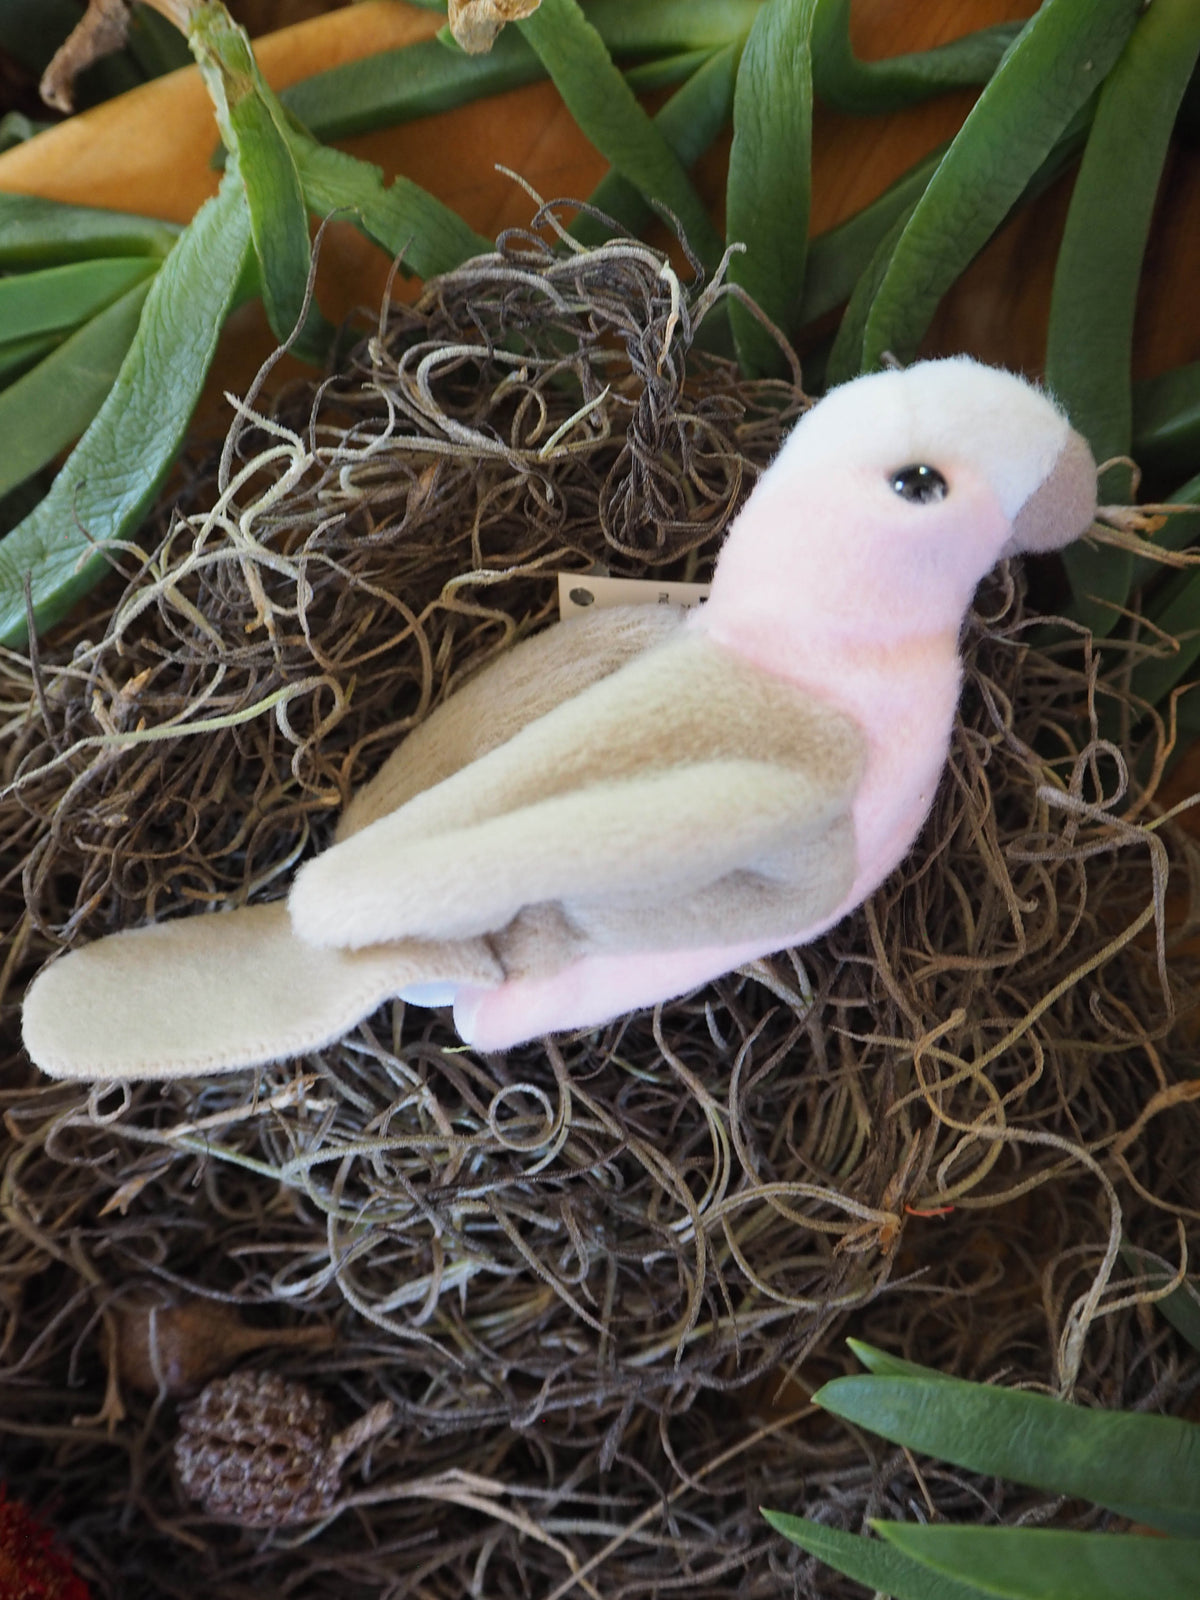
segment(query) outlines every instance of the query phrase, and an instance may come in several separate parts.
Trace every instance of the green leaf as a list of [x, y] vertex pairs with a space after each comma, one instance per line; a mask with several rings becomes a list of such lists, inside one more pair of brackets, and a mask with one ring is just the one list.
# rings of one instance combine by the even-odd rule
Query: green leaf
[[[950, 146], [946, 144], [913, 168], [873, 203], [841, 226], [811, 241], [800, 320], [803, 325], [851, 295], [830, 356], [827, 376], [830, 383], [849, 380], [861, 371], [864, 334], [874, 298], [887, 272], [894, 249], [930, 180]], [[1082, 148], [1095, 106], [1091, 101], [1073, 119], [1018, 198], [1017, 208], [1031, 202], [1068, 169]]]
[[38, 365], [0, 392], [0, 438], [5, 443], [0, 461], [0, 496], [53, 459], [86, 429], [110, 391], [136, 333], [149, 285], [144, 274], [142, 280], [57, 346]]
[[1195, 361], [1134, 385], [1132, 393], [1133, 413], [1133, 439], [1131, 452], [1139, 464], [1160, 474], [1190, 477], [1200, 470], [1200, 361]]
[[232, 22], [220, 1], [199, 7], [190, 24], [189, 41], [215, 105], [218, 123], [227, 149], [235, 150], [244, 183], [264, 304], [272, 331], [281, 342], [290, 340], [303, 316], [305, 325], [292, 344], [293, 353], [318, 362], [323, 361], [333, 332], [314, 305], [305, 311], [312, 260], [305, 200], [290, 141], [291, 127], [280, 104], [262, 77], [245, 30]]
[[[219, 0], [210, 0], [193, 18], [190, 40], [209, 81], [225, 143], [248, 159], [246, 189], [256, 251], [264, 283], [264, 299], [276, 333], [294, 326], [307, 286], [310, 262], [306, 210], [322, 218], [339, 211], [348, 213], [364, 233], [392, 255], [403, 255], [406, 270], [425, 276], [448, 270], [490, 246], [449, 208], [404, 177], [385, 188], [380, 168], [321, 145], [287, 113], [262, 78], [245, 32], [232, 23]], [[305, 330], [326, 329], [313, 311]]]
[[[678, 53], [637, 64], [627, 65], [622, 69], [625, 80], [631, 89], [640, 94], [666, 87], [672, 87], [688, 80], [717, 55], [732, 47], [724, 47], [716, 52], [706, 49]], [[740, 40], [736, 46], [740, 55]]]
[[322, 145], [293, 130], [290, 141], [308, 207], [319, 218], [344, 209], [368, 237], [392, 256], [402, 255], [407, 270], [425, 278], [453, 269], [471, 256], [492, 251], [493, 243], [477, 233], [449, 207], [406, 178], [399, 177], [385, 187], [381, 168]]
[[[327, 70], [281, 91], [279, 99], [318, 140], [334, 140], [443, 111], [544, 79], [548, 71], [522, 34], [512, 27], [502, 30], [489, 53], [471, 56], [434, 38], [380, 53]], [[632, 0], [590, 0], [583, 10], [613, 56], [650, 59], [625, 71], [628, 83], [640, 92], [687, 79], [712, 53], [743, 37], [763, 0], [658, 0], [651, 6]]]
[[1157, 1302], [1157, 1309], [1196, 1352], [1200, 1353], [1200, 1293], [1191, 1284], [1184, 1284]]
[[650, 201], [663, 205], [675, 215], [693, 251], [711, 272], [724, 254], [722, 242], [677, 157], [615, 66], [601, 37], [586, 19], [575, 0], [543, 0], [537, 11], [516, 25], [540, 57], [581, 131], [609, 162]]
[[61, 336], [56, 334], [6, 339], [0, 346], [0, 384], [14, 377], [50, 352], [60, 342]]
[[1172, 1534], [1200, 1534], [1200, 1426], [1167, 1417], [1085, 1409], [1039, 1395], [951, 1378], [903, 1375], [838, 1378], [823, 1386], [813, 1400], [831, 1413], [897, 1443], [973, 1471], [1000, 1476], [1050, 1492], [1083, 1498]]
[[[654, 122], [684, 167], [691, 167], [722, 129], [731, 111], [738, 54], [737, 45], [731, 45], [711, 56], [655, 116]], [[590, 203], [636, 236], [655, 216], [637, 189], [619, 174], [611, 171], [590, 195]], [[593, 245], [602, 242], [608, 231], [597, 220], [582, 213], [571, 226], [570, 232], [583, 243]]]
[[771, 1526], [801, 1548], [854, 1580], [896, 1600], [989, 1600], [982, 1589], [934, 1573], [925, 1565], [883, 1542], [854, 1535], [804, 1519], [763, 1508], [762, 1514]]
[[871, 370], [888, 350], [903, 361], [911, 359], [940, 299], [994, 232], [1115, 61], [1136, 20], [1141, 0], [1045, 0], [992, 76], [926, 188], [896, 245], [871, 307], [864, 333], [862, 366]]
[[0, 544], [0, 642], [19, 645], [26, 637], [24, 581], [30, 577], [36, 623], [40, 630], [58, 620], [107, 568], [101, 548], [107, 540], [130, 538], [166, 476], [199, 396], [222, 326], [235, 298], [249, 251], [249, 221], [239, 174], [232, 165], [216, 198], [202, 206], [149, 286], [137, 332], [108, 396], [41, 503]]
[[1008, 23], [986, 28], [921, 53], [903, 55], [876, 61], [863, 61], [854, 56], [849, 37], [850, 0], [817, 0], [813, 30], [813, 68], [815, 93], [838, 111], [854, 114], [888, 113], [950, 90], [986, 83], [1008, 49], [1021, 30], [1022, 24]]
[[890, 225], [880, 238], [854, 289], [840, 323], [826, 366], [826, 385], [831, 387], [854, 378], [863, 370], [862, 352], [868, 322], [873, 304], [888, 271], [894, 252], [908, 225], [919, 199], [919, 194], [899, 209]]
[[[1155, 1310], [1163, 1315], [1192, 1348], [1200, 1354], [1200, 1286], [1186, 1280], [1171, 1292], [1154, 1302]], [[1122, 1245], [1121, 1253], [1128, 1265], [1146, 1278], [1151, 1288], [1160, 1287], [1171, 1281], [1172, 1276], [1165, 1273], [1161, 1263], [1136, 1248]], [[1200, 499], [1200, 478], [1197, 482], [1197, 499]]]
[[[1151, 216], [1176, 113], [1200, 51], [1200, 7], [1195, 0], [1156, 0], [1145, 12], [1104, 84], [1075, 186], [1055, 270], [1045, 364], [1045, 381], [1091, 446], [1097, 462], [1129, 453], [1132, 440], [1131, 368], [1135, 303]], [[1133, 563], [1131, 554], [1078, 542], [1062, 552], [1074, 596], [1073, 615], [1103, 636], [1118, 622], [1131, 586]], [[1120, 467], [1102, 476], [1101, 499], [1125, 501], [1133, 492], [1129, 468]]]
[[[1182, 679], [1200, 653], [1200, 575], [1193, 569], [1184, 569], [1156, 584], [1141, 608], [1152, 623], [1178, 642], [1179, 650], [1134, 665], [1132, 685], [1135, 692], [1152, 704], [1159, 704]], [[1165, 550], [1177, 550], [1200, 543], [1200, 518], [1187, 515], [1172, 516], [1155, 536], [1155, 543]], [[1164, 574], [1162, 564], [1147, 556], [1135, 557], [1132, 584], [1139, 587]], [[1167, 498], [1166, 504], [1200, 505], [1200, 475], [1195, 476]]]
[[153, 273], [159, 264], [151, 258], [134, 256], [68, 264], [27, 273], [0, 278], [0, 326], [8, 339], [9, 334], [22, 337], [72, 328], [90, 318]]
[[1200, 1586], [1200, 1540], [1160, 1539], [1129, 1534], [1105, 1534], [1051, 1529], [926, 1526], [904, 1523], [876, 1523], [872, 1525], [895, 1549], [952, 1580], [972, 1582], [986, 1594], [1006, 1600], [1195, 1600]]
[[898, 1377], [914, 1377], [933, 1380], [949, 1377], [937, 1369], [927, 1367], [914, 1363], [854, 1338], [847, 1338], [846, 1343], [854, 1355], [870, 1373], [877, 1376]]
[[172, 22], [143, 3], [133, 9], [127, 48], [146, 79], [150, 80], [191, 64], [191, 56], [185, 37]]
[[[1140, 661], [1134, 666], [1131, 683], [1134, 693], [1152, 705], [1162, 704], [1174, 689], [1186, 679], [1200, 656], [1200, 574], [1185, 570], [1169, 580], [1146, 607], [1147, 614], [1156, 629], [1179, 644], [1175, 651]], [[1197, 543], [1197, 519], [1180, 517], [1167, 526], [1176, 536], [1169, 544]], [[1196, 479], [1174, 498], [1185, 503], [1200, 503], [1200, 479]], [[1139, 558], [1149, 566], [1153, 565], [1148, 558]]]
[[912, 167], [875, 200], [836, 227], [812, 239], [808, 247], [803, 293], [796, 317], [797, 327], [802, 327], [847, 301], [885, 238], [894, 233], [898, 219], [907, 219], [949, 146], [943, 145]]
[[[815, 0], [766, 0], [749, 34], [738, 73], [733, 112], [734, 136], [730, 154], [726, 203], [728, 238], [747, 247], [730, 261], [730, 278], [745, 289], [784, 334], [794, 333], [804, 285], [811, 182], [811, 121], [812, 99], [810, 38]], [[782, 369], [783, 357], [772, 339], [745, 307], [731, 301], [730, 316], [741, 365], [748, 375], [774, 374]]]
[[32, 511], [44, 496], [50, 486], [45, 471], [34, 475], [0, 498], [0, 536], [11, 530]]
[[544, 78], [547, 73], [537, 55], [515, 29], [504, 28], [489, 53], [474, 55], [447, 48], [434, 38], [346, 63], [293, 85], [280, 93], [280, 102], [320, 140], [340, 139], [384, 126], [456, 108], [479, 98], [489, 97]]
[[715, 50], [745, 37], [765, 0], [655, 0], [651, 5], [642, 0], [585, 0], [584, 13], [614, 58], [660, 56], [686, 51]]
[[181, 232], [177, 226], [154, 219], [102, 209], [73, 206], [22, 194], [0, 193], [0, 269], [29, 268], [106, 256], [148, 256], [164, 260]]
[[0, 117], [0, 153], [25, 142], [54, 124], [34, 121], [19, 111], [11, 111]]

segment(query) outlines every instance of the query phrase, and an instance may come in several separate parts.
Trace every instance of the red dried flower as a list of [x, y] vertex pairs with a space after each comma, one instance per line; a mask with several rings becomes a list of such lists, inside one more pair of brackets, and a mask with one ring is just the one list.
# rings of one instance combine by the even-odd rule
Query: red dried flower
[[0, 1600], [90, 1600], [88, 1588], [74, 1571], [67, 1555], [53, 1547], [53, 1535], [18, 1501], [9, 1500], [4, 1486], [0, 1484]]

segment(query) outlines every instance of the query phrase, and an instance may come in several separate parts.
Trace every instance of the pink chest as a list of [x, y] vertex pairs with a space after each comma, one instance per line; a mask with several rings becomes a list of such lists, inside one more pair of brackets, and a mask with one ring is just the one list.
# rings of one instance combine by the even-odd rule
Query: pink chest
[[948, 659], [925, 661], [917, 669], [862, 685], [855, 708], [841, 702], [867, 733], [869, 751], [866, 771], [853, 805], [859, 869], [846, 904], [855, 904], [873, 891], [909, 852], [929, 812], [944, 769], [960, 690], [961, 668], [953, 650]]

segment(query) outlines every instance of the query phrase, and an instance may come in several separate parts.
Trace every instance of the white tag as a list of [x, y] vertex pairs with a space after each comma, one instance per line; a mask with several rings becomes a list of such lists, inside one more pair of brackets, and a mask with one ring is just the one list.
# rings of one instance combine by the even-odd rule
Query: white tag
[[558, 574], [559, 619], [580, 615], [590, 609], [603, 609], [626, 605], [662, 604], [690, 608], [702, 603], [709, 596], [710, 584], [646, 579], [628, 579], [586, 574]]

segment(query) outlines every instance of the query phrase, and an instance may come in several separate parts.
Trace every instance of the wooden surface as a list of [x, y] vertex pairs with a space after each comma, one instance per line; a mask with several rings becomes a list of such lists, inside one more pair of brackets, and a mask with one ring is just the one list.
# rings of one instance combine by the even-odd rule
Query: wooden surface
[[[217, 183], [209, 161], [217, 136], [211, 110], [195, 69], [186, 69], [70, 120], [49, 133], [0, 157], [0, 188], [186, 220]], [[457, 110], [347, 141], [343, 147], [381, 165], [389, 177], [402, 171], [446, 200], [485, 236], [529, 220], [531, 201], [496, 165], [510, 166], [545, 196], [585, 196], [605, 172], [605, 163], [577, 130], [551, 84], [539, 84]], [[983, 252], [939, 309], [924, 346], [925, 353], [964, 351], [1034, 373], [1040, 369], [1054, 255], [1070, 190], [1068, 177], [1025, 211]], [[823, 231], [858, 209], [960, 125], [975, 95], [962, 91], [885, 118], [848, 118], [818, 106], [814, 126], [813, 232]], [[1200, 155], [1182, 148], [1173, 156], [1152, 236], [1137, 328], [1136, 376], [1200, 357]], [[371, 0], [259, 38], [256, 45], [266, 76], [278, 88], [336, 63], [433, 34], [441, 18], [395, 0]], [[1034, 0], [929, 0], [918, 7], [889, 0], [856, 0], [851, 30], [855, 48], [867, 58], [920, 49], [982, 26], [1032, 13]], [[377, 303], [387, 275], [388, 262], [346, 223], [329, 230], [318, 291], [328, 315], [339, 318], [355, 306]], [[243, 387], [272, 342], [257, 308], [236, 317], [223, 341], [212, 392]], [[727, 137], [701, 160], [695, 177], [715, 217], [722, 218]], [[250, 25], [317, 8], [319, 0], [244, 0]]]

